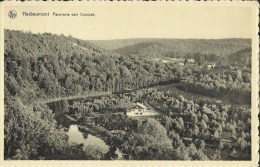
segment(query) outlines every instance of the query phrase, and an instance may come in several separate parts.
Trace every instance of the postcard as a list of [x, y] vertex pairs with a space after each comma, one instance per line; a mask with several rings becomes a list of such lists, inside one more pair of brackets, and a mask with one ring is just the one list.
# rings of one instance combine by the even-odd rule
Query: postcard
[[86, 166], [141, 167], [156, 166], [160, 167], [217, 166], [232, 166], [251, 167], [258, 166], [259, 157], [258, 150], [259, 77], [258, 2], [212, 1], [199, 2], [191, 1], [161, 1], [145, 2], [141, 1], [33, 2], [0, 2], [1, 12], [1, 82], [0, 86], [1, 104], [0, 166]]

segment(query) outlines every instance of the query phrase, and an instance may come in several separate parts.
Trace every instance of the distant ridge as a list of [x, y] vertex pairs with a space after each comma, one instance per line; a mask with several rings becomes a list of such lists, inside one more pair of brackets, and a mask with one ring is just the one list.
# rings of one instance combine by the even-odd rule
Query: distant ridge
[[139, 39], [129, 39], [107, 40], [101, 40], [89, 41], [93, 44], [102, 48], [115, 51], [122, 54], [136, 54], [141, 52], [145, 52], [149, 50], [173, 52], [180, 53], [194, 53], [198, 52], [206, 54], [210, 53], [217, 54], [221, 54], [228, 55], [242, 49], [251, 47], [251, 39], [243, 38], [238, 38], [216, 39], [157, 39], [149, 38], [145, 39], [141, 38]]
[[135, 38], [133, 39], [122, 39], [106, 40], [92, 40], [88, 41], [102, 48], [110, 50], [115, 50], [117, 49], [126, 47], [134, 45], [139, 43], [146, 42], [154, 40], [155, 39], [145, 38]]

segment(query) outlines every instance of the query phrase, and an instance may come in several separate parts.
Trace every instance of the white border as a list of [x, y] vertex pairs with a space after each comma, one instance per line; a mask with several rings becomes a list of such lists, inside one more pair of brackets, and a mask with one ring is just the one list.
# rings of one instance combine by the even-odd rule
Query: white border
[[122, 166], [133, 167], [154, 166], [158, 166], [162, 167], [167, 166], [179, 166], [177, 167], [186, 166], [239, 166], [243, 167], [248, 166], [258, 166], [259, 157], [258, 152], [259, 147], [258, 142], [259, 141], [258, 134], [258, 128], [259, 124], [258, 115], [258, 106], [259, 102], [258, 95], [259, 90], [258, 86], [259, 76], [259, 63], [258, 59], [259, 47], [259, 41], [257, 33], [258, 33], [258, 12], [259, 4], [256, 2], [247, 1], [245, 2], [227, 1], [213, 2], [209, 1], [203, 2], [198, 2], [194, 1], [188, 2], [184, 1], [168, 2], [164, 1], [148, 2], [139, 2], [135, 1], [129, 2], [106, 2], [102, 1], [90, 2], [75, 2], [4, 2], [0, 3], [1, 11], [3, 11], [4, 7], [12, 5], [25, 6], [37, 6], [54, 5], [58, 7], [60, 5], [90, 5], [93, 3], [100, 3], [103, 5], [148, 5], [164, 4], [171, 5], [174, 7], [179, 6], [188, 5], [192, 5], [225, 6], [233, 5], [236, 6], [244, 6], [251, 7], [256, 12], [252, 15], [254, 22], [253, 22], [252, 45], [252, 78], [251, 82], [252, 88], [252, 111], [251, 115], [252, 119], [252, 126], [251, 130], [252, 142], [252, 161], [69, 161], [65, 160], [59, 161], [45, 161], [23, 160], [25, 161], [17, 160], [18, 161], [10, 160], [4, 160], [3, 150], [4, 144], [4, 132], [3, 128], [4, 122], [3, 120], [4, 116], [4, 86], [3, 88], [4, 82], [4, 49], [4, 45], [3, 41], [4, 30], [3, 19], [6, 14], [1, 12], [1, 54], [2, 56], [0, 61], [1, 73], [1, 82], [0, 93], [1, 99], [0, 104], [1, 116], [0, 123], [1, 121], [0, 146], [1, 150], [0, 155], [0, 166], [68, 166], [109, 166], [113, 167]]

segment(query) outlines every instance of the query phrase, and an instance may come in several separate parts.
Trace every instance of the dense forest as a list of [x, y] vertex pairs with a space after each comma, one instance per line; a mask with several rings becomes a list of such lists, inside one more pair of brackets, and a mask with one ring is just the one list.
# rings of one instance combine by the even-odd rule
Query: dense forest
[[[226, 155], [222, 155], [219, 151], [213, 156], [208, 156], [211, 152], [223, 149], [227, 154], [232, 153], [234, 158], [242, 152], [247, 153], [240, 159], [249, 159], [251, 145], [250, 126], [251, 122], [250, 118], [251, 88], [250, 80], [251, 76], [251, 57], [250, 40], [244, 39], [202, 40], [157, 40], [157, 45], [147, 43], [138, 46], [142, 49], [131, 49], [139, 52], [121, 53], [107, 50], [97, 46], [88, 41], [76, 39], [70, 36], [58, 35], [49, 33], [37, 34], [26, 32], [5, 30], [4, 72], [5, 114], [5, 144], [4, 153], [5, 159], [160, 159], [183, 160], [228, 159]], [[104, 139], [111, 149], [107, 152], [102, 152], [99, 148], [87, 147], [80, 144], [69, 142], [66, 129], [73, 121], [84, 127], [91, 126], [99, 129], [103, 129]], [[203, 99], [191, 101], [178, 95], [174, 95], [168, 90], [160, 91], [152, 87], [167, 84], [178, 84], [178, 89], [224, 100], [228, 97], [236, 104], [242, 104], [243, 106], [220, 104], [207, 104]], [[142, 119], [129, 118], [125, 114], [127, 109], [123, 105], [144, 99], [150, 104], [162, 112], [161, 117]], [[173, 62], [167, 63], [151, 61], [151, 57], [161, 56], [174, 57], [175, 54], [202, 60], [198, 63], [181, 65]], [[207, 69], [202, 66], [210, 60], [216, 62], [217, 66], [213, 69]], [[232, 146], [230, 143], [224, 144], [220, 141], [224, 135], [231, 136]], [[79, 98], [79, 96], [105, 92], [108, 95]], [[113, 130], [119, 130], [117, 134], [111, 134]], [[76, 97], [71, 100], [66, 100], [67, 97]], [[224, 55], [228, 61], [222, 61]], [[189, 53], [183, 51], [189, 49]], [[114, 152], [120, 152], [120, 156]]]
[[[223, 158], [229, 159], [236, 158], [238, 152], [241, 156], [238, 158], [246, 159], [250, 158], [251, 142], [250, 132], [251, 124], [250, 109], [246, 107], [226, 105], [217, 102], [213, 103], [206, 102], [204, 99], [188, 100], [182, 96], [177, 96], [171, 91], [167, 90], [163, 91], [159, 91], [153, 88], [145, 88], [134, 92], [122, 94], [115, 94], [103, 97], [87, 98], [69, 101], [65, 100], [55, 103], [49, 103], [48, 105], [53, 111], [64, 113], [64, 108], [67, 108], [66, 113], [77, 120], [83, 125], [87, 125], [90, 119], [95, 119], [94, 124], [105, 129], [108, 137], [107, 142], [111, 144], [111, 148], [116, 148], [121, 151], [124, 159], [158, 159], [181, 160], [219, 160]], [[125, 115], [126, 109], [120, 105], [143, 99], [146, 99], [151, 105], [163, 112], [162, 116], [154, 119], [134, 119]], [[108, 132], [117, 131], [117, 136]]]
[[[137, 54], [142, 57], [146, 56], [151, 57], [163, 56], [174, 57], [198, 57], [198, 55], [203, 55], [207, 58], [215, 59], [219, 57], [229, 59], [230, 54], [235, 53], [232, 55], [237, 55], [237, 57], [242, 57], [244, 58], [248, 55], [242, 54], [238, 54], [234, 52], [244, 52], [242, 51], [250, 52], [251, 43], [250, 39], [235, 39], [229, 38], [231, 39], [214, 39], [210, 40], [206, 39], [130, 39], [114, 40], [110, 40], [90, 41], [98, 46], [110, 50], [123, 54], [129, 55], [130, 54]], [[231, 60], [239, 61], [240, 60], [234, 59], [230, 59]], [[245, 61], [242, 63], [246, 63]]]

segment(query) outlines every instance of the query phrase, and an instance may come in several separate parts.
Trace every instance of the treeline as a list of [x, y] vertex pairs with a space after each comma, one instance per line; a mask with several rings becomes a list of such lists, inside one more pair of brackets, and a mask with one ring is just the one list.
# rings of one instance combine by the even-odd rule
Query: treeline
[[199, 65], [199, 66], [203, 66], [207, 64], [208, 63], [214, 63], [219, 66], [229, 66], [227, 65], [237, 66], [245, 68], [251, 68], [251, 63], [252, 51], [250, 47], [245, 47], [247, 48], [243, 48], [235, 52], [223, 54], [209, 53], [196, 52], [194, 53], [190, 52], [184, 53], [180, 54], [182, 53], [167, 52], [169, 53], [165, 54], [166, 57], [178, 58], [182, 58], [195, 59], [195, 63]]
[[236, 103], [240, 103], [249, 104], [251, 103], [251, 77], [250, 68], [241, 68], [235, 67], [235, 68], [227, 66], [223, 66], [218, 69], [210, 70], [192, 69], [186, 69], [186, 74], [181, 77], [180, 83], [181, 83], [178, 87], [186, 91], [193, 92], [208, 96], [231, 100]]
[[[175, 58], [186, 59], [184, 58], [195, 59], [197, 65], [202, 66], [210, 62], [210, 63], [214, 62], [215, 64], [222, 65], [233, 65], [240, 66], [251, 67], [251, 56], [252, 58], [251, 39], [225, 39], [213, 40], [191, 39], [184, 40], [180, 39], [147, 39], [147, 41], [140, 41], [139, 43], [120, 48], [114, 51], [127, 55], [135, 55], [147, 59], [168, 57]], [[95, 43], [105, 48], [107, 41], [96, 41]], [[106, 45], [112, 45], [110, 44], [115, 42], [116, 43], [120, 41], [110, 41], [110, 43]], [[130, 39], [128, 42], [132, 41]]]
[[[129, 45], [115, 50], [116, 52], [128, 55], [133, 54], [137, 54], [141, 56], [151, 56], [149, 57], [167, 55], [171, 57], [180, 56], [184, 57], [186, 54], [193, 55], [199, 53], [202, 55], [215, 55], [219, 57], [224, 57], [243, 49], [251, 47], [251, 39], [238, 39], [232, 38], [234, 39], [220, 39], [216, 40], [206, 39], [149, 39], [146, 41], [134, 42], [137, 44], [129, 44]], [[94, 43], [108, 49], [110, 47], [106, 47], [106, 42], [110, 44], [118, 41], [102, 41], [101, 45], [97, 42]], [[130, 39], [127, 41], [133, 41], [136, 39]]]

